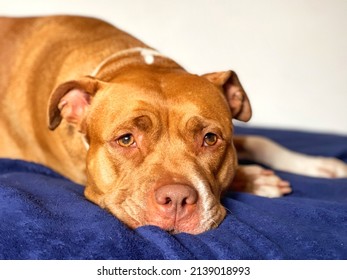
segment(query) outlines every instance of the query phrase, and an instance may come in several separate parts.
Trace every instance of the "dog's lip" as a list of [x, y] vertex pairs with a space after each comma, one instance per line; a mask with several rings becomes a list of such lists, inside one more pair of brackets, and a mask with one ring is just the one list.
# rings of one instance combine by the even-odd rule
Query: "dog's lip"
[[136, 228], [144, 226], [153, 226], [158, 228], [168, 233], [173, 235], [180, 234], [191, 234], [195, 235], [204, 233], [204, 232], [218, 228], [225, 218], [226, 217], [226, 213], [221, 213], [220, 218], [219, 216], [218, 221], [214, 221], [211, 217], [207, 222], [201, 222], [200, 221], [199, 226], [192, 228], [186, 228], [185, 226], [173, 224], [164, 226], [160, 226], [154, 222], [149, 222], [143, 225], [140, 225]]
[[225, 215], [221, 212], [218, 218], [218, 220], [214, 220], [212, 216], [205, 222], [202, 221], [204, 220], [199, 220], [199, 222], [194, 225], [190, 220], [186, 221], [182, 223], [174, 221], [170, 222], [166, 224], [161, 223], [161, 224], [156, 223], [156, 221], [149, 221], [144, 225], [154, 226], [159, 228], [164, 231], [165, 231], [170, 234], [179, 234], [183, 233], [197, 235], [216, 228], [221, 224], [225, 217]]
[[[217, 199], [212, 193], [208, 192], [211, 188], [209, 183], [202, 179], [196, 180], [191, 179], [189, 183], [198, 192], [199, 198], [198, 207], [199, 209], [196, 216], [177, 221], [163, 218], [163, 217], [157, 218], [157, 213], [153, 208], [152, 211], [148, 211], [145, 200], [141, 203], [136, 199], [128, 198], [117, 203], [114, 201], [116, 197], [112, 196], [104, 197], [105, 201], [105, 208], [130, 228], [133, 229], [148, 225], [156, 226], [169, 234], [177, 234], [184, 233], [196, 235], [218, 227], [225, 217], [225, 209], [223, 213], [221, 203], [215, 200]], [[179, 182], [187, 182], [187, 178], [182, 181], [182, 176], [179, 178], [175, 177], [173, 181], [172, 177], [165, 176], [160, 182], [160, 185], [174, 182], [175, 184], [180, 178]], [[158, 179], [147, 192], [153, 193], [154, 187], [158, 187]], [[144, 197], [150, 197], [149, 193], [147, 193]], [[210, 195], [214, 197], [209, 197]]]
[[[145, 226], [154, 226], [170, 234], [174, 235], [183, 233], [197, 235], [195, 234], [200, 234], [212, 229], [217, 228], [221, 224], [225, 217], [225, 212], [223, 215], [222, 211], [218, 211], [218, 206], [216, 205], [215, 211], [220, 212], [216, 220], [215, 214], [211, 216], [206, 219], [207, 220], [201, 219], [195, 226], [189, 227], [193, 224], [189, 220], [183, 223], [178, 222], [174, 220], [175, 221], [168, 222], [164, 224], [159, 224], [154, 220], [140, 219], [140, 220], [135, 217], [124, 208], [122, 210], [123, 214], [119, 217], [119, 207], [117, 213], [114, 213], [111, 208], [107, 209], [112, 213], [119, 219], [125, 223], [129, 228], [134, 229]], [[127, 220], [124, 220], [125, 216], [127, 217]]]

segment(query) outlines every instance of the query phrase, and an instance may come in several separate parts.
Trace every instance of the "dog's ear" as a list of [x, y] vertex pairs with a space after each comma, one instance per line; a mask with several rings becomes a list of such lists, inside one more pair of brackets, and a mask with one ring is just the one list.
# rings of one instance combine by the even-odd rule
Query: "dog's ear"
[[48, 111], [49, 129], [54, 130], [61, 122], [63, 118], [69, 123], [77, 127], [78, 131], [84, 132], [84, 119], [92, 99], [95, 94], [100, 87], [100, 83], [97, 79], [87, 76], [80, 79], [66, 82], [59, 85], [52, 92], [49, 100]]
[[207, 79], [218, 87], [222, 90], [229, 104], [232, 114], [233, 118], [246, 122], [251, 118], [252, 112], [250, 103], [246, 93], [243, 88], [235, 72], [231, 71], [226, 71], [220, 72], [209, 73], [202, 76]]

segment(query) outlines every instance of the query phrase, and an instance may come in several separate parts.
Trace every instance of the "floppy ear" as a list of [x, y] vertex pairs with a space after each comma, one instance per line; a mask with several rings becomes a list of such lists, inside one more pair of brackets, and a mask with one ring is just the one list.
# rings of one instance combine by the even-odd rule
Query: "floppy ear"
[[58, 127], [62, 119], [65, 119], [67, 122], [76, 126], [79, 131], [83, 132], [84, 128], [83, 126], [86, 113], [93, 97], [100, 86], [99, 81], [92, 77], [87, 76], [77, 80], [69, 81], [59, 85], [53, 91], [50, 97], [48, 107], [49, 129], [53, 130]]
[[232, 114], [233, 118], [246, 122], [251, 118], [252, 113], [250, 103], [246, 93], [243, 88], [235, 72], [231, 71], [226, 71], [222, 72], [216, 72], [203, 75], [203, 77], [207, 79], [218, 87], [222, 90], [229, 104]]

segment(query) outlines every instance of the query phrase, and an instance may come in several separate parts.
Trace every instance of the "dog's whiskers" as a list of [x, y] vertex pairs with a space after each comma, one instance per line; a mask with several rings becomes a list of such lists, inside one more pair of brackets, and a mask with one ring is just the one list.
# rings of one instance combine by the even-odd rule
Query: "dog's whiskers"
[[213, 219], [211, 219], [212, 224], [216, 225], [215, 226], [215, 228], [217, 228], [219, 224]]
[[231, 214], [233, 214], [231, 210], [224, 206], [223, 206], [225, 210]]

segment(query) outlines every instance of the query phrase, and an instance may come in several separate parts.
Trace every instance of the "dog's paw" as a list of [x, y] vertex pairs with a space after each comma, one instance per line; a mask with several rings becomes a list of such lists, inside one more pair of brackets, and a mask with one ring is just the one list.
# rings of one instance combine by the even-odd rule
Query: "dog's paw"
[[238, 169], [231, 187], [236, 190], [241, 191], [247, 192], [261, 196], [274, 198], [275, 197], [280, 197], [291, 192], [290, 184], [286, 181], [277, 176], [272, 170], [265, 169], [260, 166], [256, 165], [250, 165], [246, 166], [240, 166]]
[[347, 177], [347, 164], [340, 160], [335, 158], [315, 157], [307, 157], [301, 161], [301, 168], [302, 172], [297, 172], [309, 176], [327, 178], [342, 178]]

